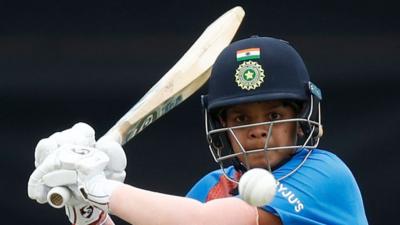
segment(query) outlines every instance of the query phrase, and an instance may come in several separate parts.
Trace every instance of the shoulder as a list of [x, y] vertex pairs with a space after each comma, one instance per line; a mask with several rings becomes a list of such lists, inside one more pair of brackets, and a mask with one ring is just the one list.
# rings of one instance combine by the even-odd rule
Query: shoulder
[[351, 171], [347, 165], [335, 154], [329, 151], [320, 149], [314, 149], [307, 160], [305, 164], [305, 170], [313, 170], [317, 172], [321, 176], [330, 180], [337, 179], [341, 179], [336, 181], [342, 183], [345, 179], [352, 181], [350, 182], [355, 182], [353, 175]]
[[[288, 162], [276, 171], [274, 173], [278, 180], [282, 180], [282, 183], [292, 186], [297, 186], [304, 183], [315, 184], [319, 185], [305, 186], [302, 188], [306, 190], [310, 189], [309, 191], [313, 193], [318, 193], [325, 190], [333, 190], [336, 188], [354, 190], [358, 190], [356, 182], [352, 173], [345, 163], [336, 155], [330, 151], [319, 149], [315, 149], [310, 152], [309, 150], [301, 150]], [[290, 177], [286, 175], [291, 174]]]
[[324, 161], [324, 163], [329, 162], [338, 163], [343, 164], [343, 161], [335, 154], [327, 150], [321, 149], [314, 149], [311, 155], [310, 154], [310, 159], [323, 159]]
[[339, 221], [352, 221], [358, 224], [366, 224], [360, 221], [365, 221], [365, 214], [362, 200], [358, 186], [352, 173], [343, 161], [336, 155], [328, 151], [319, 149], [315, 149], [310, 152], [307, 150], [298, 151], [288, 162], [276, 170], [274, 174], [279, 181], [275, 198], [271, 204], [265, 208], [280, 215], [282, 221], [287, 222], [291, 221], [297, 223], [304, 220], [310, 220], [333, 224], [341, 223]]
[[[335, 154], [328, 150], [320, 149], [313, 149], [312, 152], [308, 158], [309, 159], [311, 159], [311, 161], [318, 160], [317, 162], [324, 163], [330, 162], [333, 163], [343, 163], [343, 161]], [[297, 154], [293, 157], [298, 157], [302, 158], [307, 154], [309, 150], [302, 149], [297, 152]]]
[[291, 171], [301, 165], [298, 172], [314, 172], [320, 175], [329, 175], [330, 177], [333, 175], [351, 175], [350, 171], [346, 164], [336, 155], [330, 151], [319, 149], [309, 150], [301, 149], [285, 164], [281, 167], [276, 170], [276, 175], [281, 175], [285, 174], [289, 171]]

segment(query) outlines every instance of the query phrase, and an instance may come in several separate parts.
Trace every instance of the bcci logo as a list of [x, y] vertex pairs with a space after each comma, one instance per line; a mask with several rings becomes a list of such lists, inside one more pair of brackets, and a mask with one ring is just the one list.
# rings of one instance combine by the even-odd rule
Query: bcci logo
[[264, 81], [265, 76], [264, 71], [261, 66], [257, 62], [249, 61], [245, 61], [236, 69], [235, 80], [239, 87], [245, 90], [253, 90], [261, 86], [261, 85]]

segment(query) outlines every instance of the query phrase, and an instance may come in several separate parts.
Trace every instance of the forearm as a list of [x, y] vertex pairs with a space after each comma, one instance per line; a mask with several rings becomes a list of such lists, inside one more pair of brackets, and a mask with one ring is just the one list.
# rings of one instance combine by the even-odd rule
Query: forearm
[[243, 201], [237, 198], [227, 198], [211, 201], [204, 204], [196, 200], [188, 198], [152, 192], [126, 185], [122, 185], [113, 192], [110, 201], [110, 209], [113, 214], [132, 224], [139, 225], [153, 224], [174, 225], [188, 225], [192, 224], [203, 225], [209, 224], [230, 225], [256, 225], [258, 222], [258, 216], [256, 207], [252, 207]]

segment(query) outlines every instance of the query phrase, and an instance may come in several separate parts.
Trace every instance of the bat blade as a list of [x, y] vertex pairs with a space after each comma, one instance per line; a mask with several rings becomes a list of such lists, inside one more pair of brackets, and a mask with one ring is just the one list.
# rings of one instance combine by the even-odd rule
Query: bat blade
[[102, 138], [109, 138], [123, 145], [139, 133], [149, 125], [196, 92], [208, 79], [210, 75], [212, 66], [220, 52], [230, 43], [239, 27], [244, 16], [244, 10], [238, 6], [228, 11], [211, 24], [207, 28], [192, 46], [170, 70], [138, 101]]

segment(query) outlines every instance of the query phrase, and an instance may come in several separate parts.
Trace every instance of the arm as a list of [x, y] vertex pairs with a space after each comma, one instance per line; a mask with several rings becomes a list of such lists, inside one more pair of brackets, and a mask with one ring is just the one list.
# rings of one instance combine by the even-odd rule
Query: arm
[[199, 201], [188, 198], [169, 195], [153, 192], [137, 188], [127, 185], [121, 185], [114, 190], [110, 199], [110, 209], [113, 214], [130, 223], [139, 225], [150, 224], [176, 225], [183, 224], [189, 225], [190, 224], [204, 225], [208, 224], [229, 225], [252, 225], [281, 224], [278, 217], [255, 207], [249, 205], [240, 199], [232, 197], [230, 198], [217, 199], [203, 204]]
[[[78, 151], [80, 147], [75, 145], [73, 146], [63, 145], [52, 152], [38, 167], [31, 176], [28, 187], [28, 192], [30, 197], [38, 201], [47, 196], [47, 188], [57, 186], [68, 186], [80, 203], [88, 204], [107, 213], [110, 210], [115, 215], [135, 225], [148, 224], [161, 224], [165, 225], [194, 224], [198, 225], [213, 224], [223, 225], [227, 224], [232, 225], [257, 225], [260, 216], [260, 224], [277, 224], [273, 221], [279, 221], [278, 217], [263, 211], [258, 212], [257, 208], [249, 205], [238, 198], [227, 198], [210, 201], [204, 204], [198, 201], [192, 199], [153, 192], [144, 190], [120, 183], [114, 180], [108, 179], [105, 175], [104, 167], [108, 168], [108, 166], [113, 164], [104, 159], [108, 158], [102, 151], [92, 148], [83, 147], [86, 153]], [[67, 181], [63, 175], [64, 170], [71, 170], [76, 172], [76, 176]], [[107, 224], [112, 224], [112, 220], [107, 220]], [[92, 224], [84, 222], [79, 224]], [[83, 188], [78, 191], [78, 187]], [[96, 144], [97, 148], [101, 147]], [[72, 223], [76, 223], [73, 219]]]

